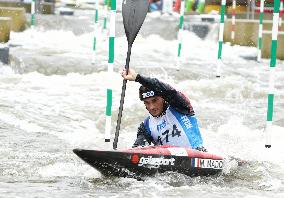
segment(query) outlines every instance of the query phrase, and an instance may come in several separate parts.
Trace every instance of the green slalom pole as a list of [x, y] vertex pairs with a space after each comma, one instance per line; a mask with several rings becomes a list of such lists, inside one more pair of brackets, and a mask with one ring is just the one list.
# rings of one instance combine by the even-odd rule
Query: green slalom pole
[[260, 5], [260, 14], [259, 23], [258, 38], [258, 51], [257, 60], [258, 62], [261, 61], [261, 57], [262, 43], [262, 37], [263, 27], [263, 23], [264, 7], [264, 0], [261, 0]]
[[104, 12], [103, 27], [103, 31], [106, 32], [107, 28], [107, 20], [108, 8], [108, 4], [107, 6], [108, 2], [107, 0], [104, 0]]
[[218, 77], [218, 79], [221, 75], [222, 56], [222, 47], [223, 43], [224, 27], [224, 21], [226, 5], [226, 0], [222, 0], [221, 5], [221, 10], [220, 21], [219, 34], [219, 38], [218, 45], [219, 43], [218, 51], [218, 55], [217, 68], [216, 77]]
[[35, 0], [32, 0], [31, 5], [31, 28], [34, 29], [35, 25]]
[[107, 89], [107, 98], [106, 117], [105, 137], [105, 142], [110, 142], [111, 126], [112, 106], [112, 85], [111, 85], [113, 73], [114, 57], [114, 52], [115, 32], [115, 28], [116, 8], [116, 0], [111, 0], [110, 22], [109, 44], [109, 50], [108, 69], [108, 81], [109, 85]]
[[270, 66], [269, 85], [268, 101], [267, 114], [267, 119], [265, 131], [266, 137], [265, 147], [270, 149], [271, 145], [271, 134], [272, 126], [274, 101], [274, 97], [275, 87], [274, 89], [275, 73], [276, 62], [277, 52], [277, 42], [278, 32], [279, 14], [280, 0], [275, 0], [274, 3], [273, 21], [272, 34], [271, 53]]
[[98, 23], [99, 5], [99, 0], [95, 0], [95, 15], [94, 19], [95, 17], [94, 22], [94, 33], [93, 48], [93, 54], [92, 63], [95, 63], [96, 59], [96, 49], [97, 39], [98, 27], [99, 29]]
[[181, 65], [181, 57], [182, 43], [184, 27], [184, 17], [185, 5], [185, 1], [183, 0], [181, 0], [180, 15], [179, 25], [178, 38], [178, 46], [177, 63], [177, 69], [178, 71]]

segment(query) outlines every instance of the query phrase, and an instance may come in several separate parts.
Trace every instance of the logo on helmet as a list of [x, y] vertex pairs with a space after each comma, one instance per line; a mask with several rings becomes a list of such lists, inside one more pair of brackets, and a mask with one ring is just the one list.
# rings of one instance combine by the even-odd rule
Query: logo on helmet
[[153, 97], [155, 95], [154, 91], [150, 91], [148, 92], [142, 93], [142, 98], [144, 99], [149, 97]]

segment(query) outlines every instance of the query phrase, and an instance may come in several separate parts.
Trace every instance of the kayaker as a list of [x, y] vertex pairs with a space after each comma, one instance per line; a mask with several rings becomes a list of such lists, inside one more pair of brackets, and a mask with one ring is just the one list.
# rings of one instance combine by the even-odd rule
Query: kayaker
[[168, 145], [193, 148], [202, 151], [207, 152], [203, 145], [203, 141], [197, 122], [196, 116], [188, 98], [182, 93], [178, 91], [169, 85], [162, 82], [155, 78], [149, 78], [137, 73], [133, 69], [129, 69], [127, 76], [125, 68], [121, 73], [121, 76], [126, 80], [135, 81], [141, 84], [139, 91], [139, 99], [144, 102], [144, 104], [150, 115], [140, 124], [137, 134], [137, 138], [133, 146], [133, 147], [142, 146], [153, 143], [155, 145]]

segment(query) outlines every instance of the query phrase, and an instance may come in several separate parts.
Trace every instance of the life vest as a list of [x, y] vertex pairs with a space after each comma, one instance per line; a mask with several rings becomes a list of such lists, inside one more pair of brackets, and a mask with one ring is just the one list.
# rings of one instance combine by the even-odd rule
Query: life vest
[[144, 125], [147, 131], [152, 137], [154, 141], [155, 141], [157, 145], [170, 145], [174, 146], [187, 147], [195, 149], [195, 148], [203, 146], [203, 141], [198, 127], [197, 120], [195, 116], [186, 115], [178, 112], [173, 107], [169, 106], [163, 115], [158, 117], [154, 117], [151, 115], [144, 120]]

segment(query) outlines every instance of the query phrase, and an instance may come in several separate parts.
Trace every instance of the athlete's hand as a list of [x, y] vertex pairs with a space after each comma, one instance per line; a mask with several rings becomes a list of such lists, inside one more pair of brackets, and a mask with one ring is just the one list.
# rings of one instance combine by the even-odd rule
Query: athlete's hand
[[134, 69], [130, 69], [128, 70], [128, 74], [126, 74], [126, 69], [123, 69], [121, 73], [121, 75], [125, 80], [134, 81], [135, 81], [135, 80], [137, 76], [137, 74]]

